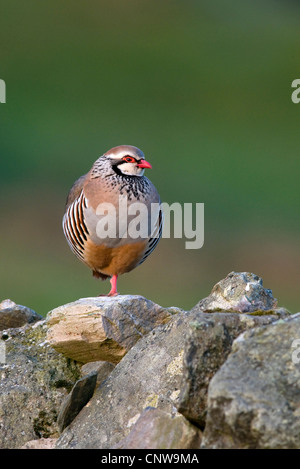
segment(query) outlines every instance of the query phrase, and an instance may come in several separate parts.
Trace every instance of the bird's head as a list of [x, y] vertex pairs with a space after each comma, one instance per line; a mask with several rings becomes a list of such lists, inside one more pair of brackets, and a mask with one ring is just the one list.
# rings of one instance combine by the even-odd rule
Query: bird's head
[[116, 173], [120, 175], [133, 176], [143, 176], [145, 168], [152, 168], [151, 164], [146, 161], [144, 154], [141, 150], [136, 147], [128, 145], [121, 145], [111, 149], [103, 155], [109, 162], [112, 168]]

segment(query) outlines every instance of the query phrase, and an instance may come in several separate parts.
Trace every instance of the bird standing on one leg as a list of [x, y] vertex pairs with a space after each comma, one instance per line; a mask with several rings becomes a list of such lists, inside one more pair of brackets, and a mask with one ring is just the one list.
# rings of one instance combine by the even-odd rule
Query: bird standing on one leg
[[[155, 248], [161, 236], [162, 230], [162, 217], [159, 194], [151, 181], [144, 176], [144, 169], [152, 167], [145, 159], [143, 152], [136, 147], [127, 145], [123, 145], [113, 148], [97, 159], [90, 171], [75, 182], [68, 195], [63, 222], [64, 233], [70, 247], [76, 256], [92, 270], [94, 276], [103, 279], [110, 278], [111, 288], [108, 296], [117, 296], [117, 279], [119, 275], [130, 271], [143, 262]], [[130, 213], [130, 208], [134, 209], [137, 202], [143, 204], [147, 208], [146, 214], [140, 221], [147, 223], [147, 230], [138, 236], [130, 237], [130, 220], [132, 220], [132, 214], [125, 217], [119, 206], [120, 201], [125, 204], [127, 212]], [[103, 212], [98, 208], [105, 208], [106, 204], [112, 204], [116, 224], [113, 236], [99, 236], [99, 223], [103, 218]], [[157, 210], [151, 210], [152, 204], [156, 204]], [[112, 220], [106, 218], [108, 224]]]

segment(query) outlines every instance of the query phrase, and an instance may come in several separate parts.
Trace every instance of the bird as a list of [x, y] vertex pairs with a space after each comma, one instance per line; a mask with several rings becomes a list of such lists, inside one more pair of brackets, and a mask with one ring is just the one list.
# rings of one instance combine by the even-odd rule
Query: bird
[[[161, 199], [155, 186], [144, 174], [145, 169], [152, 169], [151, 164], [146, 160], [143, 152], [137, 147], [130, 145], [120, 145], [112, 148], [97, 159], [88, 172], [75, 181], [68, 194], [62, 224], [64, 234], [69, 246], [78, 259], [91, 269], [94, 277], [103, 279], [110, 279], [111, 288], [107, 296], [112, 297], [118, 295], [117, 282], [119, 275], [129, 272], [144, 262], [156, 247], [162, 235], [163, 217], [161, 206]], [[147, 231], [135, 237], [129, 235], [129, 224], [134, 219], [132, 214], [124, 216], [124, 212], [120, 211], [120, 200], [125, 205], [128, 212], [136, 207], [137, 203], [146, 207], [147, 213], [139, 221], [147, 221]], [[99, 207], [107, 207], [107, 203], [113, 207], [116, 220], [116, 227], [114, 236], [110, 237], [99, 234], [99, 222], [109, 212], [105, 211], [99, 215]], [[151, 213], [151, 206], [157, 208]], [[107, 223], [111, 220], [107, 217]]]

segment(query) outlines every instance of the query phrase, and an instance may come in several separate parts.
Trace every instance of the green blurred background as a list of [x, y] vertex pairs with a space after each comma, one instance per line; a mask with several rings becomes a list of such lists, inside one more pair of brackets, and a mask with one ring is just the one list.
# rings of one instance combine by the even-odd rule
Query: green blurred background
[[119, 292], [140, 294], [164, 306], [175, 305], [189, 310], [200, 299], [208, 295], [213, 285], [233, 270], [254, 272], [263, 278], [265, 287], [272, 289], [280, 304], [295, 312], [299, 310], [300, 253], [299, 234], [299, 142], [300, 106], [291, 102], [291, 82], [300, 76], [299, 43], [300, 2], [283, 0], [228, 0], [178, 1], [134, 0], [36, 1], [8, 0], [0, 4], [0, 78], [5, 80], [7, 88], [7, 104], [0, 104], [0, 239], [1, 243], [0, 300], [8, 298], [32, 308], [44, 315], [52, 308], [79, 298], [108, 292], [109, 285], [93, 278], [90, 271], [76, 259], [69, 249], [62, 233], [61, 224], [66, 195], [75, 179], [89, 170], [92, 164], [102, 153], [119, 144], [131, 144], [141, 148], [154, 168], [146, 173], [157, 187], [164, 202], [205, 202], [205, 244], [201, 250], [185, 250], [184, 240], [163, 239], [145, 264], [119, 279]]

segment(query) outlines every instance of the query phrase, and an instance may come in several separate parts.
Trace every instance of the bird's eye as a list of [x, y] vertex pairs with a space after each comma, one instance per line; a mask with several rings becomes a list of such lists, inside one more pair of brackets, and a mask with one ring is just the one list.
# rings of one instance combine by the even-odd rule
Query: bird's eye
[[126, 156], [122, 158], [123, 160], [124, 161], [125, 161], [129, 163], [135, 163], [136, 161], [133, 157], [127, 156]]

